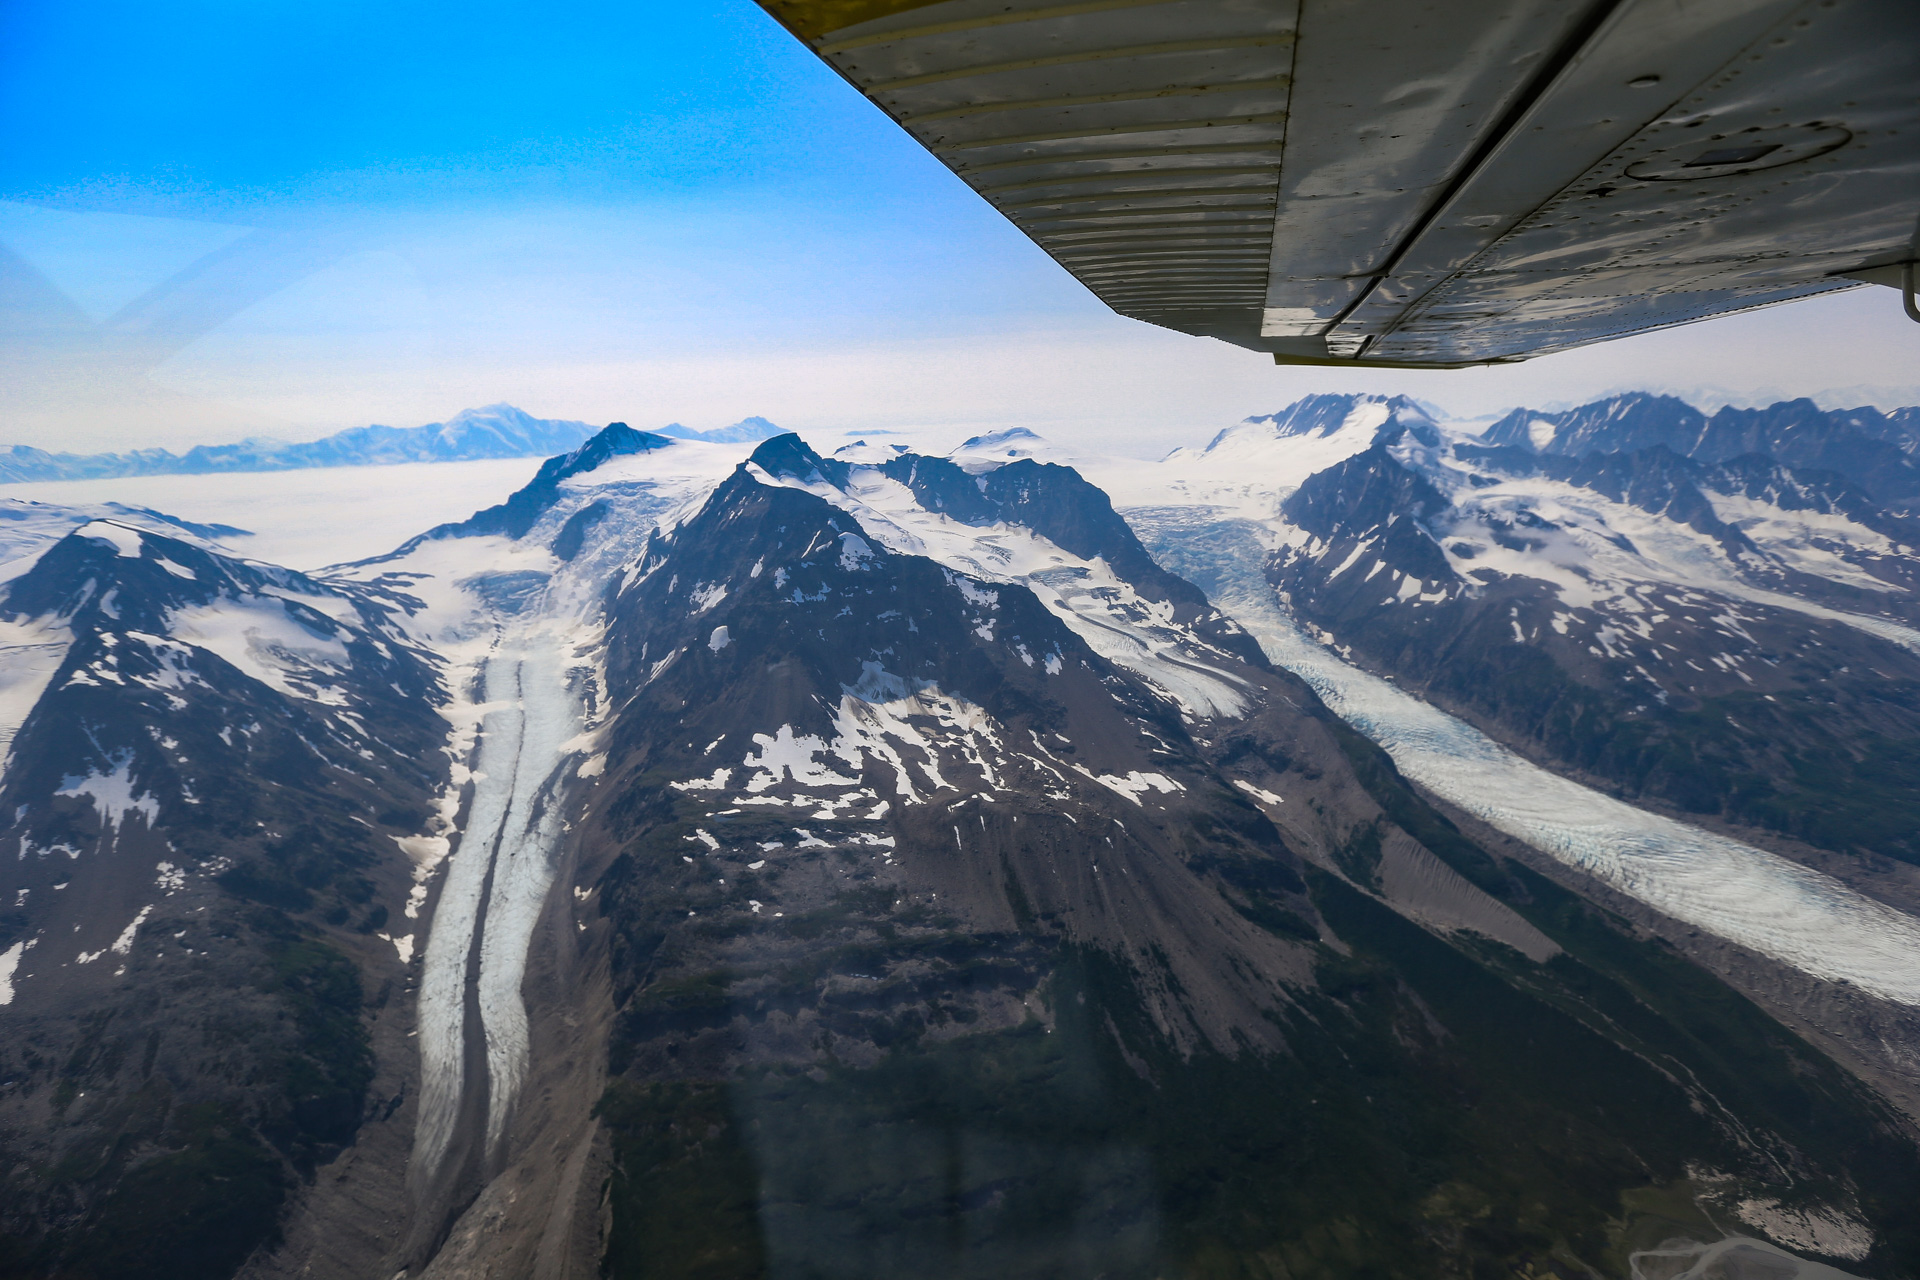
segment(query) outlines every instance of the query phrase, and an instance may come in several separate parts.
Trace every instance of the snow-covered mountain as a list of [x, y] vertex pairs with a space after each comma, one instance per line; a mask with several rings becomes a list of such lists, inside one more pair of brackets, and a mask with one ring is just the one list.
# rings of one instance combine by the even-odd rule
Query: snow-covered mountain
[[1871, 407], [1826, 411], [1805, 399], [1777, 403], [1761, 410], [1723, 407], [1709, 416], [1674, 397], [1637, 393], [1613, 397], [1554, 414], [1517, 408], [1485, 431], [1485, 443], [1577, 457], [1592, 453], [1634, 452], [1657, 447], [1706, 463], [1722, 463], [1747, 455], [1762, 455], [1793, 468], [1837, 473], [1885, 504], [1909, 505], [1920, 499], [1920, 408], [1901, 408], [1885, 414]]
[[1201, 509], [1264, 522], [1276, 513], [1278, 501], [1310, 476], [1369, 447], [1378, 433], [1413, 427], [1424, 433], [1434, 430], [1429, 412], [1407, 397], [1318, 395], [1307, 397], [1280, 413], [1249, 418], [1217, 433], [1204, 448], [1177, 448], [1158, 464], [1095, 458], [1082, 460], [1095, 480], [1112, 493], [1117, 506], [1139, 508], [1156, 507]]
[[[1920, 877], [1911, 870], [1910, 771], [1902, 762], [1914, 736], [1910, 526], [1834, 474], [1799, 471], [1757, 454], [1705, 466], [1658, 446], [1634, 453], [1573, 457], [1493, 444], [1439, 425], [1413, 404], [1345, 396], [1305, 401], [1278, 419], [1309, 424], [1296, 443], [1257, 419], [1158, 464], [1106, 463], [1094, 471], [1159, 560], [1185, 574], [1423, 786], [1500, 830], [1591, 874], [1633, 900], [1770, 955], [1888, 991], [1904, 990], [1908, 963], [1869, 947], [1838, 968], [1836, 937], [1901, 936], [1910, 926], [1831, 884], [1800, 881], [1801, 866], [1816, 865], [1905, 910], [1920, 909]], [[1742, 840], [1672, 820], [1702, 816], [1734, 825]]]
[[[156, 475], [297, 470], [318, 467], [361, 466], [533, 457], [575, 450], [595, 434], [596, 428], [579, 421], [538, 419], [511, 405], [497, 404], [463, 411], [444, 422], [409, 428], [374, 425], [348, 429], [314, 441], [295, 443], [257, 437], [234, 444], [195, 447], [179, 455], [160, 449], [86, 455], [54, 453], [19, 444], [0, 450], [0, 483]], [[779, 433], [779, 427], [753, 416], [735, 425], [702, 433], [672, 423], [658, 432], [663, 436], [720, 443], [754, 442]]]
[[1920, 788], [1902, 776], [1920, 740], [1920, 607], [1914, 552], [1920, 524], [1892, 513], [1833, 472], [1801, 471], [1749, 452], [1712, 466], [1681, 457], [1663, 446], [1575, 457], [1408, 434], [1380, 437], [1366, 450], [1309, 478], [1283, 502], [1269, 574], [1297, 615], [1367, 662], [1533, 755], [1646, 798], [1772, 830], [1836, 851], [1866, 850], [1920, 864], [1912, 833], [1920, 814]]
[[[701, 1274], [1629, 1274], [1628, 1255], [1692, 1232], [1704, 1251], [1736, 1221], [1782, 1279], [1908, 1269], [1920, 1153], [1879, 1096], [1902, 1100], [1920, 923], [1836, 878], [1707, 832], [1625, 840], [1610, 809], [1570, 848], [1429, 781], [1404, 732], [1452, 747], [1452, 721], [1316, 643], [1295, 625], [1371, 563], [1358, 603], [1436, 619], [1534, 571], [1589, 585], [1582, 637], [1655, 588], [1705, 597], [1702, 566], [1855, 644], [1849, 605], [1906, 591], [1904, 524], [1836, 477], [1653, 457], [1603, 465], [1461, 438], [1404, 398], [1319, 397], [1156, 463], [1078, 463], [1029, 432], [972, 439], [946, 458], [866, 445], [825, 456], [793, 435], [729, 442], [609, 427], [553, 456], [520, 491], [373, 559], [306, 576], [232, 555], [211, 530], [148, 515], [35, 510], [22, 519], [0, 657], [20, 725], [0, 788], [18, 856], [0, 863], [0, 1254], [20, 1275], [319, 1276], [613, 1275]], [[1697, 629], [1759, 597], [1693, 604]]]
[[783, 434], [783, 430], [763, 417], [751, 416], [729, 426], [701, 431], [686, 427], [678, 423], [672, 423], [657, 429], [655, 433], [663, 437], [719, 444], [755, 443]]

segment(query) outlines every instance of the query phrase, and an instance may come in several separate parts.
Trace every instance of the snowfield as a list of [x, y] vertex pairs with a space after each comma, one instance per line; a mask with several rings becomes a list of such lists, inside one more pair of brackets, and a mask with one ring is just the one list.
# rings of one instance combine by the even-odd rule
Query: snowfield
[[1242, 715], [1248, 703], [1238, 679], [1206, 662], [1203, 646], [1173, 621], [1171, 605], [1143, 598], [1102, 560], [1079, 557], [1026, 528], [1010, 525], [972, 526], [923, 507], [907, 486], [866, 465], [856, 465], [844, 490], [827, 483], [773, 477], [755, 467], [756, 478], [768, 485], [800, 488], [844, 509], [892, 553], [925, 557], [971, 578], [1024, 585], [1099, 655], [1146, 681], [1193, 717]]

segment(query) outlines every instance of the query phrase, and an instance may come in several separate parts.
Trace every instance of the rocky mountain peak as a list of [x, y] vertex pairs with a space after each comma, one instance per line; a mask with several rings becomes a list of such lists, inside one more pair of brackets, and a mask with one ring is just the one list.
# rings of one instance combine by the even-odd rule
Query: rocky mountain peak
[[1580, 456], [1588, 452], [1632, 451], [1662, 444], [1682, 454], [1690, 454], [1705, 430], [1706, 418], [1696, 408], [1673, 396], [1634, 392], [1607, 398], [1558, 413], [1515, 409], [1484, 432], [1481, 439], [1488, 445], [1505, 445], [1536, 452]]
[[[823, 458], [793, 435], [763, 444], [749, 462], [768, 477], [846, 494], [849, 509], [859, 510], [867, 477], [902, 485], [922, 512], [978, 528], [1003, 526], [1028, 531], [1073, 557], [1096, 563], [1144, 600], [1171, 605], [1167, 620], [1188, 637], [1258, 667], [1267, 663], [1256, 642], [1214, 608], [1198, 588], [1162, 568], [1149, 554], [1105, 493], [1068, 466], [1025, 458], [1012, 462], [932, 457], [907, 452], [870, 464]], [[1050, 571], [1073, 579], [1089, 571], [1062, 566]]]
[[213, 552], [202, 544], [105, 519], [82, 524], [56, 543], [6, 589], [5, 614], [15, 617], [59, 616], [79, 625], [95, 622], [164, 632], [171, 610], [277, 586], [318, 595], [326, 590], [305, 577], [274, 566], [255, 564]]
[[466, 536], [500, 534], [514, 538], [522, 538], [559, 498], [562, 481], [588, 473], [615, 457], [630, 456], [670, 447], [673, 442], [665, 437], [633, 429], [621, 421], [610, 424], [573, 451], [547, 459], [532, 480], [502, 503], [483, 510], [463, 522], [438, 527], [422, 537]]
[[1432, 417], [1416, 402], [1404, 395], [1386, 396], [1367, 394], [1317, 394], [1308, 396], [1275, 413], [1252, 417], [1218, 434], [1208, 446], [1209, 451], [1235, 434], [1254, 431], [1277, 438], [1306, 437], [1329, 437], [1347, 431], [1375, 432], [1414, 426], [1431, 429]]
[[1920, 471], [1910, 456], [1920, 444], [1903, 410], [1888, 415], [1870, 408], [1827, 411], [1805, 397], [1754, 409], [1724, 406], [1709, 416], [1674, 396], [1637, 392], [1607, 398], [1557, 413], [1517, 408], [1482, 433], [1483, 444], [1574, 457], [1595, 453], [1631, 453], [1660, 446], [1702, 463], [1719, 464], [1744, 455], [1761, 454], [1798, 469], [1838, 473], [1880, 503], [1907, 504], [1920, 499]]
[[757, 447], [747, 460], [747, 465], [755, 466], [776, 479], [792, 479], [804, 484], [821, 483], [839, 487], [844, 485], [852, 467], [842, 460], [824, 458], [795, 433], [785, 433], [767, 440]]
[[1281, 510], [1290, 522], [1324, 540], [1365, 535], [1404, 516], [1417, 520], [1447, 508], [1448, 499], [1429, 479], [1397, 459], [1384, 441], [1309, 478], [1286, 501]]

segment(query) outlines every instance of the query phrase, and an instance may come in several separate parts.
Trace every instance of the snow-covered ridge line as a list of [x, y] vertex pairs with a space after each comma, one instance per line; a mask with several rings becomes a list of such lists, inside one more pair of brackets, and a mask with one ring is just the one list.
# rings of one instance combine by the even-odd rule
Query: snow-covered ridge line
[[[1475, 486], [1455, 482], [1451, 496], [1464, 503], [1454, 524], [1434, 530], [1454, 572], [1464, 575], [1479, 567], [1550, 581], [1568, 605], [1591, 608], [1622, 583], [1640, 581], [1714, 593], [1842, 624], [1920, 653], [1920, 632], [1889, 619], [1833, 608], [1744, 581], [1722, 549], [1693, 529], [1564, 481], [1532, 478]], [[1560, 562], [1548, 557], [1510, 553], [1495, 543], [1476, 545], [1472, 560], [1462, 559], [1450, 544], [1456, 536], [1473, 533], [1472, 520], [1484, 513], [1511, 513], [1534, 514], [1563, 530], [1577, 553]], [[1831, 554], [1817, 559], [1801, 547], [1794, 568], [1848, 586], [1871, 584], [1875, 591], [1892, 590]], [[1887, 542], [1883, 536], [1852, 526], [1861, 542]], [[1751, 521], [1762, 504], [1738, 504]], [[1849, 526], [1830, 516], [1820, 523], [1836, 529]], [[1633, 549], [1622, 549], [1613, 539], [1624, 534]], [[1432, 476], [1444, 482], [1457, 477], [1442, 471]]]
[[1143, 598], [1102, 559], [1076, 556], [1026, 527], [1005, 524], [977, 527], [924, 507], [909, 487], [866, 465], [854, 465], [844, 489], [818, 478], [777, 477], [752, 464], [748, 471], [759, 483], [801, 489], [845, 511], [892, 553], [924, 557], [972, 579], [1025, 586], [1096, 653], [1145, 681], [1194, 717], [1237, 716], [1247, 709], [1244, 687], [1236, 677], [1184, 651], [1184, 633], [1174, 622], [1171, 605]]
[[26, 481], [274, 471], [327, 467], [508, 458], [561, 452], [577, 446], [596, 429], [581, 421], [537, 419], [510, 405], [498, 404], [463, 411], [447, 421], [402, 429], [377, 424], [343, 430], [318, 440], [294, 443], [259, 436], [231, 444], [196, 446], [177, 456], [164, 448], [86, 455], [50, 452], [22, 445], [0, 449], [0, 484]]

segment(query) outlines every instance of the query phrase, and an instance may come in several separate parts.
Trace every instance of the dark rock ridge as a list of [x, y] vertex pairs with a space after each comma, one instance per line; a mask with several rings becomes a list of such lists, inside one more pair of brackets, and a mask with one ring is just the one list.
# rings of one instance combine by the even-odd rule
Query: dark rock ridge
[[1920, 469], [1913, 457], [1920, 449], [1920, 411], [1908, 407], [1884, 414], [1871, 407], [1826, 411], [1805, 399], [1777, 403], [1762, 410], [1724, 407], [1709, 416], [1674, 397], [1632, 392], [1555, 414], [1517, 408], [1483, 434], [1486, 444], [1579, 457], [1589, 453], [1631, 452], [1661, 446], [1704, 463], [1723, 463], [1745, 455], [1761, 454], [1792, 467], [1831, 472], [1844, 477], [1881, 503], [1911, 503], [1920, 497]]
[[[871, 798], [841, 820], [769, 814], [719, 823], [733, 844], [752, 826], [790, 833], [793, 820], [842, 843], [878, 829], [898, 841], [891, 848], [859, 842], [845, 852], [866, 864], [900, 860], [908, 848], [939, 852], [945, 898], [1000, 930], [1016, 927], [1014, 899], [1061, 930], [1128, 955], [1124, 919], [1134, 917], [1140, 946], [1153, 937], [1169, 983], [1155, 1018], [1176, 1042], [1231, 1048], [1238, 1035], [1261, 1044], [1271, 1029], [1261, 1014], [1290, 968], [1286, 947], [1229, 913], [1227, 929], [1193, 903], [1201, 888], [1184, 864], [1204, 856], [1185, 810], [1212, 811], [1202, 826], [1218, 832], [1215, 859], [1271, 863], [1273, 883], [1292, 887], [1282, 906], [1306, 911], [1296, 860], [1250, 802], [1207, 778], [1195, 748], [1161, 700], [1105, 665], [1023, 588], [969, 582], [923, 558], [887, 554], [848, 516], [808, 493], [761, 485], [742, 472], [721, 487], [703, 512], [642, 562], [639, 581], [619, 599], [607, 654], [610, 685], [640, 692], [621, 717], [609, 760], [637, 770], [712, 774], [707, 762], [753, 755], [756, 735], [833, 742], [849, 733], [848, 699], [891, 706], [937, 745], [921, 760], [889, 768], [870, 750], [834, 767]], [[1106, 907], [1060, 886], [1062, 845], [1080, 845], [1073, 879], [1099, 875], [1072, 818], [1103, 833], [1092, 841], [1115, 858]], [[1127, 780], [1137, 773], [1153, 773], [1152, 806], [1133, 802], [1096, 778]], [[1215, 962], [1221, 952], [1246, 955], [1245, 968], [1268, 976], [1246, 988]], [[808, 791], [796, 767], [761, 795]], [[728, 585], [727, 599], [704, 611], [696, 601], [717, 584]], [[1157, 964], [1143, 950], [1127, 959], [1147, 970]], [[766, 872], [770, 901], [780, 893], [780, 875]], [[864, 818], [877, 805], [887, 818]]]
[[[1888, 509], [1840, 473], [1786, 465], [1764, 453], [1746, 453], [1712, 464], [1695, 461], [1660, 443], [1637, 450], [1580, 455], [1534, 454], [1515, 446], [1455, 445], [1455, 457], [1512, 476], [1544, 476], [1578, 486], [1713, 536], [1733, 558], [1759, 550], [1738, 527], [1721, 519], [1706, 494], [1745, 497], [1787, 513], [1814, 515], [1837, 514], [1908, 546], [1920, 545], [1920, 520]], [[1804, 594], [1831, 595], [1853, 607], [1885, 607], [1886, 602], [1835, 593], [1831, 582], [1775, 569], [1770, 572]], [[1912, 561], [1900, 555], [1873, 565], [1872, 571], [1911, 590], [1920, 586]]]
[[[1313, 540], [1281, 549], [1268, 572], [1298, 613], [1370, 665], [1544, 762], [1642, 798], [1783, 833], [1822, 848], [1920, 862], [1920, 656], [1889, 640], [1819, 616], [1670, 583], [1644, 583], [1592, 604], [1564, 603], [1552, 562], [1571, 534], [1528, 508], [1461, 511], [1410, 462], [1380, 445], [1310, 478], [1284, 504], [1284, 514]], [[1838, 475], [1801, 472], [1755, 454], [1708, 466], [1657, 445], [1630, 453], [1538, 456], [1515, 447], [1460, 445], [1459, 459], [1509, 476], [1550, 476], [1709, 535], [1757, 581], [1845, 608], [1887, 610], [1885, 594], [1847, 588], [1765, 561], [1745, 531], [1718, 518], [1706, 492], [1762, 497], [1786, 510], [1844, 513], [1893, 537], [1912, 539], [1913, 521], [1885, 514]], [[1902, 554], [1870, 566], [1910, 592], [1914, 565]], [[1485, 568], [1488, 545], [1513, 555]]]
[[395, 1093], [411, 1073], [392, 933], [404, 933], [410, 869], [392, 839], [425, 830], [432, 795], [446, 780], [436, 663], [408, 646], [390, 620], [407, 602], [356, 594], [279, 568], [220, 556], [195, 543], [95, 521], [57, 543], [7, 591], [7, 617], [65, 628], [72, 640], [15, 741], [1, 793], [10, 858], [0, 859], [0, 950], [21, 946], [0, 1027], [0, 1275], [225, 1277], [275, 1234], [289, 1199], [383, 1115], [369, 1088]]
[[1458, 581], [1433, 536], [1427, 530], [1422, 521], [1444, 510], [1450, 503], [1425, 477], [1398, 461], [1383, 441], [1308, 479], [1286, 500], [1282, 511], [1291, 522], [1330, 545], [1351, 546], [1359, 541], [1380, 538], [1379, 558], [1398, 572], [1441, 582]]
[[[1100, 559], [1145, 599], [1173, 605], [1173, 620], [1215, 647], [1257, 666], [1267, 665], [1259, 647], [1238, 625], [1214, 608], [1199, 589], [1156, 563], [1101, 489], [1087, 482], [1072, 467], [1023, 459], [976, 474], [947, 459], [904, 452], [873, 469], [909, 488], [923, 508], [979, 528], [999, 523], [1027, 528], [1076, 556]], [[854, 465], [819, 456], [794, 434], [767, 441], [749, 459], [772, 475], [847, 487]]]

